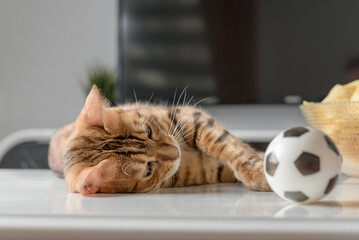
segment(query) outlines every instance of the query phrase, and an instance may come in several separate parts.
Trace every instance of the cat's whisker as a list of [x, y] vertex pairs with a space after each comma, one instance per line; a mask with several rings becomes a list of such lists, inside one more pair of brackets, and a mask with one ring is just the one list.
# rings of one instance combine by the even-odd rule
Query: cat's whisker
[[186, 139], [186, 137], [190, 136], [198, 131], [199, 129], [196, 130], [192, 132], [191, 130], [191, 132], [187, 132], [187, 134], [182, 137], [185, 139]]
[[[179, 116], [179, 121], [177, 121], [176, 127], [173, 132], [172, 134], [174, 134], [175, 130], [176, 130], [178, 129], [178, 125], [179, 126], [182, 124], [184, 111], [181, 111], [180, 118]], [[185, 110], [187, 106], [188, 107], [190, 102], [191, 102], [194, 96], [194, 94], [187, 102], [185, 105], [185, 99], [184, 99], [183, 103], [183, 107]], [[187, 115], [188, 110], [185, 112]], [[186, 99], [186, 94], [185, 97]]]
[[183, 134], [183, 128], [184, 130], [183, 125], [182, 127], [176, 129], [177, 131], [173, 134], [177, 137], [184, 135]]
[[167, 178], [169, 179], [165, 180], [162, 184], [164, 187], [168, 187], [168, 183], [171, 178]]
[[[195, 122], [191, 124], [189, 123], [191, 122], [187, 122], [180, 128], [182, 129], [180, 129], [183, 134], [187, 133], [187, 132], [192, 130], [192, 129], [196, 124], [196, 122]], [[187, 126], [188, 125], [190, 126]]]
[[180, 139], [181, 134], [182, 135], [180, 131], [176, 132], [173, 136], [176, 138], [174, 139]]
[[[174, 124], [173, 125], [175, 117], [175, 113], [174, 112], [173, 117], [171, 120], [171, 124], [169, 129], [168, 130], [167, 136], [168, 135], [173, 135], [173, 133], [176, 129], [177, 128], [177, 124], [178, 123]], [[172, 128], [172, 124], [173, 126], [173, 131]], [[177, 111], [177, 110], [178, 109], [174, 110]]]
[[122, 171], [125, 175], [129, 176], [126, 171], [126, 167], [125, 169], [126, 164], [129, 164], [129, 162], [125, 162], [122, 166]]
[[192, 96], [188, 101], [186, 105], [186, 107], [187, 107], [194, 97], [194, 95], [192, 95]]
[[[195, 124], [195, 123], [191, 126], [185, 131], [183, 131], [189, 123], [188, 121], [187, 124], [186, 122], [183, 126], [182, 125], [180, 129], [176, 128], [177, 129], [178, 129], [177, 135], [182, 134], [182, 136], [183, 138], [188, 136], [190, 136], [185, 134], [190, 131], [191, 131]], [[210, 98], [205, 98], [200, 100], [191, 107], [195, 107], [200, 103]], [[189, 102], [191, 101], [194, 96], [194, 94], [188, 102], [187, 102], [186, 106], [188, 106]], [[178, 123], [179, 126], [181, 124], [182, 118], [181, 121], [176, 122]], [[180, 117], [181, 117], [183, 112], [182, 112]], [[194, 133], [193, 131], [192, 135]]]
[[149, 99], [146, 104], [146, 106], [147, 108], [154, 94], [154, 91], [153, 91]]
[[171, 135], [174, 135], [175, 133], [178, 129], [180, 123], [182, 119], [180, 118], [179, 118], [175, 126], [174, 127], [173, 132], [172, 130]]
[[179, 141], [183, 140], [181, 141], [185, 141], [184, 136], [183, 138], [183, 133], [179, 133], [179, 135], [178, 133], [176, 137], [180, 140]]
[[176, 108], [177, 109], [182, 96], [185, 92], [186, 95], [187, 91], [187, 88], [190, 86], [187, 85], [182, 91], [177, 101]]
[[[192, 106], [194, 108], [195, 107], [200, 103], [210, 98], [205, 98], [200, 100]], [[182, 132], [183, 130], [189, 122], [188, 122], [183, 126], [181, 127], [180, 131]], [[193, 95], [186, 105], [186, 108], [189, 104], [189, 102], [193, 99], [194, 95]], [[178, 121], [179, 125], [181, 124], [181, 121]], [[192, 128], [194, 124], [190, 127], [190, 129]], [[182, 113], [181, 116], [179, 117], [182, 117]], [[182, 121], [182, 118], [181, 119]]]
[[198, 129], [194, 131], [187, 134], [188, 135], [183, 136], [184, 139], [189, 136], [197, 132], [199, 129]]
[[180, 143], [181, 139], [182, 140], [178, 134], [177, 135], [173, 135], [173, 136], [177, 142], [178, 143]]
[[157, 122], [153, 122], [153, 123], [157, 128], [161, 128], [161, 127]]
[[192, 126], [188, 127], [189, 128], [185, 131], [183, 131], [188, 124], [190, 122], [186, 122], [178, 131], [178, 134], [180, 134], [184, 135], [185, 134], [193, 128], [195, 124], [192, 124]]
[[152, 117], [154, 111], [155, 110], [151, 109], [151, 112], [149, 116], [146, 116], [146, 120], [145, 124], [150, 124], [155, 121], [153, 120], [156, 118]]
[[[181, 111], [179, 119], [181, 120], [177, 122], [175, 130], [178, 129], [178, 125], [179, 127], [182, 121], [183, 115], [183, 111]], [[183, 108], [185, 105], [187, 94], [187, 90], [184, 95], [182, 106]]]
[[178, 139], [182, 138], [182, 137], [184, 133], [183, 132], [183, 128], [181, 128], [183, 127], [179, 128], [177, 126], [176, 131], [174, 134], [174, 137]]
[[186, 146], [185, 145], [186, 141], [183, 139], [179, 139], [177, 142], [180, 147]]
[[136, 113], [138, 110], [138, 102], [136, 93], [134, 87], [133, 90], [134, 95], [135, 99], [136, 107]]
[[182, 116], [183, 111], [182, 111], [178, 119], [173, 131], [172, 131], [171, 135], [175, 134], [176, 131], [178, 131], [179, 127], [181, 124], [183, 120], [183, 114]]
[[188, 87], [188, 84], [182, 91], [177, 101], [177, 103], [173, 113], [174, 113], [172, 117], [171, 122], [173, 122], [176, 114], [176, 112], [178, 108], [179, 103], [184, 92], [186, 92], [186, 91]]
[[154, 122], [154, 118], [150, 117], [148, 117], [146, 122], [144, 123], [146, 124], [150, 124]]
[[152, 117], [154, 114], [154, 109], [150, 108], [150, 113], [147, 117], [147, 115], [144, 116], [145, 120], [145, 124], [149, 124], [153, 122], [154, 120], [154, 118]]
[[168, 187], [168, 183], [171, 178], [171, 176], [167, 179], [162, 181], [160, 185], [161, 185], [161, 188], [167, 188]]
[[[189, 126], [187, 127], [187, 125], [189, 124], [187, 123], [184, 125], [183, 125], [181, 129], [180, 129], [182, 134], [184, 135], [188, 132], [192, 130], [192, 129], [195, 125], [196, 124], [191, 124], [193, 125]], [[186, 130], [186, 126], [187, 128]]]
[[177, 133], [176, 136], [178, 136], [182, 135], [182, 136], [186, 134], [187, 132], [191, 131], [195, 124], [195, 123], [193, 124], [189, 127], [188, 127], [186, 131], [184, 131], [189, 122], [185, 123], [182, 127], [181, 125], [181, 128], [179, 128]]
[[[170, 132], [172, 129], [172, 125], [174, 121], [176, 113], [178, 108], [179, 102], [183, 94], [186, 89], [187, 88], [184, 88], [179, 96], [179, 98], [177, 100], [176, 106], [173, 105], [171, 111], [171, 125], [168, 132]], [[176, 99], [174, 97], [174, 103]]]
[[194, 108], [195, 107], [200, 103], [209, 99], [211, 98], [204, 98], [200, 100], [192, 106]]
[[124, 172], [127, 176], [131, 176], [127, 173], [128, 166], [129, 167], [134, 164], [131, 163], [129, 164], [127, 164], [129, 165], [125, 167]]
[[173, 134], [175, 135], [170, 135], [173, 137], [178, 141], [179, 140], [180, 140], [179, 136], [181, 135], [177, 133]]
[[173, 121], [172, 120], [173, 109], [176, 96], [177, 90], [177, 86], [174, 94], [174, 97], [172, 103], [170, 115], [171, 124], [168, 130], [167, 136], [168, 135], [172, 126]]
[[178, 137], [177, 141], [180, 146], [184, 146], [185, 141], [186, 143], [185, 139], [181, 138], [183, 137]]
[[180, 140], [182, 135], [184, 134], [181, 132], [181, 128], [180, 130], [177, 126], [176, 131], [172, 136], [176, 137], [175, 138]]
[[[194, 96], [194, 94], [187, 102], [186, 104], [183, 104], [183, 108], [186, 109], [186, 107], [188, 107], [190, 102], [191, 102]], [[184, 111], [182, 111], [179, 118], [180, 120], [178, 121], [178, 125], [180, 125], [184, 119], [183, 118]], [[188, 110], [187, 108], [187, 111], [184, 112], [187, 114]]]

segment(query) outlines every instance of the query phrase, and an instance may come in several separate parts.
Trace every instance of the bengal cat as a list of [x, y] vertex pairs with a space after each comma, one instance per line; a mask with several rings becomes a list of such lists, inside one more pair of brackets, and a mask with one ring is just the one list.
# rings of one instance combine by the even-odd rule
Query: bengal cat
[[100, 94], [98, 89], [94, 86], [88, 96], [84, 106], [76, 121], [57, 130], [51, 139], [49, 150], [49, 165], [58, 177], [65, 177], [69, 192], [78, 192], [84, 195], [99, 193], [123, 193], [148, 192], [164, 187], [175, 187], [222, 182], [234, 182], [239, 180], [251, 190], [270, 191], [264, 175], [262, 160], [251, 147], [237, 139], [204, 112], [196, 108], [187, 106], [175, 107], [158, 106], [138, 103], [122, 105], [110, 108]]

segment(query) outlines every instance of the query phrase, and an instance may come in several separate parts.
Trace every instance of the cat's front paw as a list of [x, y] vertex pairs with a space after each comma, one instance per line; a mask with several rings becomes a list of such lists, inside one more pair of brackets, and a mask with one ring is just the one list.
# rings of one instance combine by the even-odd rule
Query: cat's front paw
[[250, 175], [246, 181], [242, 181], [244, 185], [248, 188], [253, 191], [257, 191], [268, 192], [272, 191], [264, 175], [264, 173], [256, 172], [258, 173], [254, 173], [251, 177]]
[[254, 191], [258, 191], [267, 192], [272, 191], [266, 179], [264, 172], [263, 165], [263, 161], [260, 161], [254, 166], [241, 174], [240, 175], [235, 173], [236, 177], [249, 189]]

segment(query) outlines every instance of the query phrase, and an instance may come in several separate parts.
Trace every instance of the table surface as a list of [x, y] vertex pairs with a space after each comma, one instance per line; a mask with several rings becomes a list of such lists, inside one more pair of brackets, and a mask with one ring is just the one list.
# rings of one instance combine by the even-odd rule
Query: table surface
[[64, 180], [56, 178], [50, 170], [18, 170], [0, 169], [0, 238], [6, 239], [11, 238], [18, 239], [26, 237], [27, 239], [72, 238], [78, 236], [88, 239], [112, 239], [121, 237], [127, 239], [169, 239], [183, 239], [237, 239], [241, 237], [248, 239], [277, 239], [285, 239], [289, 236], [293, 239], [299, 239], [310, 236], [310, 239], [339, 239], [359, 239], [359, 179], [341, 175], [338, 184], [328, 196], [315, 204], [305, 205], [294, 205], [286, 202], [273, 193], [253, 192], [246, 189], [240, 184], [218, 184], [169, 189], [163, 189], [154, 193], [138, 194], [97, 194], [92, 197], [83, 197], [78, 194], [68, 193]]

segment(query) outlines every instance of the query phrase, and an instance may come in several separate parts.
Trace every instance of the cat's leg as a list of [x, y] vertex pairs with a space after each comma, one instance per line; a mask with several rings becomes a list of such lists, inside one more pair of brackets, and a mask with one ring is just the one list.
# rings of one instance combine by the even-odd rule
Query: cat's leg
[[181, 163], [178, 170], [169, 180], [164, 182], [162, 187], [179, 187], [195, 185], [206, 184], [212, 184], [220, 182], [235, 182], [237, 181], [231, 169], [225, 165], [221, 163], [216, 159], [193, 148], [189, 147], [182, 146], [181, 151]]
[[250, 146], [239, 140], [232, 135], [212, 118], [202, 111], [192, 108], [179, 108], [176, 112], [174, 119], [174, 123], [177, 127], [178, 134], [182, 135], [183, 140], [188, 144], [209, 155], [220, 161], [223, 164], [232, 169], [236, 177], [247, 187], [252, 190], [266, 191], [270, 191], [270, 188], [265, 178], [263, 165], [263, 161]]

